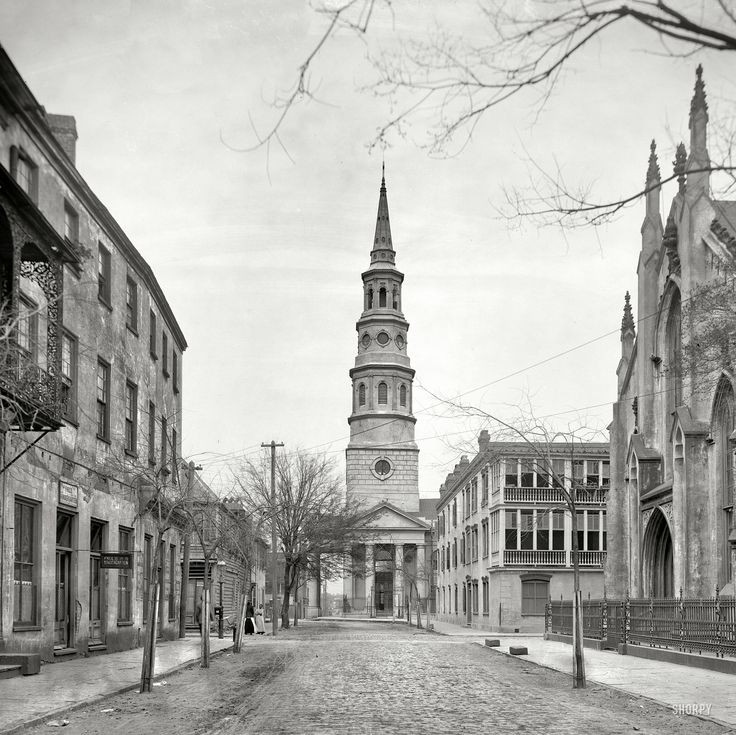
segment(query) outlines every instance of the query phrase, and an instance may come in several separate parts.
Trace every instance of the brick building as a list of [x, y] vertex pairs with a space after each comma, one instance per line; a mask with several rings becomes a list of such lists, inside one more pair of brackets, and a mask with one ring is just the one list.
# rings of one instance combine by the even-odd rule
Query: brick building
[[736, 275], [736, 201], [716, 200], [711, 191], [710, 161], [707, 146], [708, 112], [702, 70], [699, 66], [689, 113], [690, 151], [680, 142], [673, 164], [677, 190], [671, 201], [663, 227], [661, 208], [661, 177], [653, 140], [646, 178], [647, 192], [638, 266], [638, 321], [636, 326], [627, 292], [621, 331], [621, 357], [617, 371], [618, 382], [611, 429], [612, 484], [609, 517], [611, 536], [607, 567], [608, 592], [617, 597], [677, 597], [712, 597], [718, 587], [721, 593], [733, 595], [736, 565], [736, 516], [734, 512], [734, 451], [736, 447], [736, 405], [734, 401], [734, 279]]
[[365, 511], [362, 533], [366, 541], [354, 547], [352, 574], [344, 579], [344, 612], [382, 616], [403, 615], [406, 604], [418, 599], [426, 602], [431, 586], [431, 522], [434, 500], [420, 500], [418, 488], [418, 449], [414, 440], [415, 418], [412, 414], [414, 373], [407, 353], [409, 325], [402, 310], [403, 274], [396, 268], [384, 177], [380, 188], [377, 221], [369, 268], [363, 274], [363, 310], [356, 326], [358, 334], [357, 355], [350, 373], [352, 384], [352, 412], [349, 418], [350, 438], [346, 453], [347, 502], [359, 504]]
[[550, 597], [570, 599], [573, 593], [572, 515], [550, 474], [550, 469], [563, 480], [575, 503], [582, 593], [595, 598], [603, 595], [603, 567], [607, 550], [606, 507], [610, 473], [608, 443], [548, 444], [543, 449], [544, 462], [528, 443], [518, 442], [491, 442], [485, 429], [479, 435], [479, 451], [471, 461], [464, 455], [441, 487], [437, 513], [437, 610], [439, 620], [502, 632], [540, 632], [544, 630], [544, 606]]
[[0, 285], [2, 289], [2, 376], [0, 388], [3, 469], [0, 490], [0, 651], [39, 652], [45, 660], [71, 654], [124, 649], [140, 645], [147, 622], [147, 602], [154, 573], [161, 582], [158, 634], [172, 638], [178, 631], [181, 538], [175, 529], [167, 531], [162, 540], [159, 569], [152, 569], [156, 532], [149, 510], [152, 486], [176, 487], [176, 457], [180, 454], [182, 356], [187, 344], [153, 271], [75, 167], [76, 125], [73, 117], [47, 114], [0, 47]]

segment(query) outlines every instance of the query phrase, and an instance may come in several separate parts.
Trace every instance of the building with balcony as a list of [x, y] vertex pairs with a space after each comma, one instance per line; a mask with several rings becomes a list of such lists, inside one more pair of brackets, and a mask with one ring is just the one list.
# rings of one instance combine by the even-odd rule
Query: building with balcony
[[[549, 443], [538, 451], [525, 442], [491, 442], [485, 429], [479, 434], [479, 450], [471, 462], [465, 454], [441, 487], [437, 513], [437, 547], [434, 553], [438, 570], [435, 606], [440, 620], [501, 632], [543, 632], [545, 604], [550, 598], [571, 597], [573, 590], [574, 546], [577, 550], [582, 593], [594, 597], [603, 596], [603, 571], [607, 547], [606, 504], [610, 479], [608, 443]], [[573, 506], [575, 511], [576, 531], [573, 539]], [[566, 499], [563, 486], [572, 504]]]
[[180, 327], [151, 268], [75, 167], [76, 125], [73, 116], [48, 114], [33, 95], [5, 52], [0, 48], [0, 353], [0, 435], [2, 462], [0, 481], [0, 652], [36, 652], [48, 661], [60, 656], [126, 649], [142, 644], [148, 622], [148, 603], [155, 574], [161, 583], [157, 623], [159, 636], [172, 637], [178, 634], [181, 538], [175, 524], [160, 537], [150, 510], [160, 500], [168, 509], [179, 491], [175, 460], [180, 454], [183, 353], [187, 345]]
[[615, 597], [670, 597], [701, 598], [734, 594], [736, 567], [735, 461], [736, 441], [736, 406], [734, 395], [736, 317], [733, 310], [736, 269], [736, 201], [715, 199], [711, 189], [711, 167], [707, 144], [708, 112], [702, 68], [698, 66], [689, 115], [689, 154], [683, 142], [677, 147], [673, 174], [664, 178], [677, 188], [662, 226], [662, 184], [654, 140], [651, 146], [646, 178], [646, 200], [637, 270], [637, 324], [627, 292], [621, 331], [621, 356], [617, 370], [617, 395], [611, 428], [612, 496], [609, 515], [611, 542], [607, 563], [607, 591]]

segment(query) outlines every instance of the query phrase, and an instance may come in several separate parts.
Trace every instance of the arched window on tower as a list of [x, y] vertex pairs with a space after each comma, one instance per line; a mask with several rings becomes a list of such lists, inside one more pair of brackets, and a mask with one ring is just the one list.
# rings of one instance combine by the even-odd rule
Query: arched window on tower
[[682, 404], [682, 372], [681, 313], [681, 304], [679, 292], [675, 292], [671, 298], [666, 328], [666, 336], [668, 383], [667, 390], [671, 395], [673, 402], [672, 411]]
[[406, 387], [403, 383], [400, 387], [399, 396], [400, 394], [400, 404], [402, 407], [406, 407], [407, 391]]
[[366, 293], [365, 308], [367, 310], [371, 308], [372, 308], [373, 296], [373, 289], [369, 288]]
[[386, 299], [387, 297], [385, 288], [381, 288], [379, 291], [379, 307], [381, 307], [385, 308], [386, 306]]
[[378, 403], [384, 405], [388, 403], [388, 385], [384, 382], [380, 382], [378, 386]]
[[730, 438], [736, 426], [736, 416], [733, 389], [729, 380], [724, 377], [720, 381], [715, 398], [713, 416], [712, 436], [715, 441], [717, 482], [717, 490], [719, 497], [715, 500], [719, 516], [717, 529], [720, 564], [718, 585], [722, 587], [731, 580], [731, 564], [729, 543], [734, 501], [733, 495], [734, 469], [733, 465], [734, 455], [734, 448]]
[[398, 303], [398, 289], [394, 287], [393, 292], [393, 307], [394, 311], [399, 309]]
[[360, 406], [364, 406], [366, 401], [366, 389], [365, 384], [361, 383], [358, 389], [358, 401]]

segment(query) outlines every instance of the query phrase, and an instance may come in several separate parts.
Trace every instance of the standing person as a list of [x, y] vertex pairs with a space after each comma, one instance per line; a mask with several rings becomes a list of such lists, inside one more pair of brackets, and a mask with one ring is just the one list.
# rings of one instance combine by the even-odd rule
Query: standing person
[[[198, 625], [200, 636], [202, 635], [203, 602], [204, 595], [203, 592], [200, 596], [196, 606], [195, 613], [195, 621]], [[214, 621], [214, 617], [212, 605], [210, 605], [209, 614], [210, 612], [210, 622]], [[208, 634], [209, 632], [209, 626], [208, 628]]]
[[249, 601], [246, 608], [246, 616], [244, 632], [246, 635], [250, 635], [254, 634], [254, 621], [253, 623], [254, 609], [252, 603]]
[[255, 617], [255, 625], [257, 634], [261, 635], [265, 634], [265, 627], [263, 613], [263, 604], [259, 604], [259, 608], [256, 612]]

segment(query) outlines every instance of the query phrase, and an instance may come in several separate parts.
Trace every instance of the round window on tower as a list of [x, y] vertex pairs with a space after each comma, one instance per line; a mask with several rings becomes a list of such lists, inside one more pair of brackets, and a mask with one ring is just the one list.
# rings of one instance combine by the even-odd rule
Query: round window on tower
[[397, 347], [399, 350], [403, 349], [405, 342], [405, 341], [403, 337], [401, 334], [397, 335], [395, 339], [395, 343]]
[[376, 340], [379, 345], [383, 346], [387, 345], [390, 340], [389, 335], [385, 332], [381, 332], [377, 335]]
[[394, 468], [389, 458], [384, 456], [375, 459], [371, 467], [372, 474], [378, 479], [383, 481], [389, 478], [393, 474]]
[[364, 348], [368, 348], [369, 344], [370, 346], [371, 339], [368, 333], [365, 333], [363, 336], [361, 341]]

